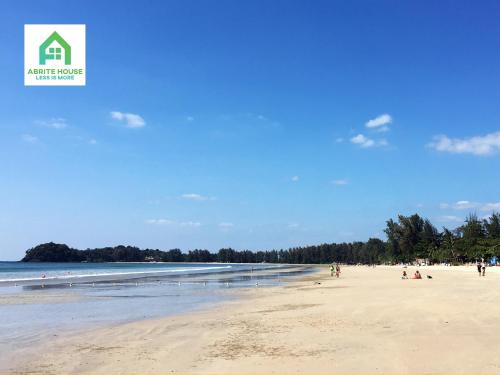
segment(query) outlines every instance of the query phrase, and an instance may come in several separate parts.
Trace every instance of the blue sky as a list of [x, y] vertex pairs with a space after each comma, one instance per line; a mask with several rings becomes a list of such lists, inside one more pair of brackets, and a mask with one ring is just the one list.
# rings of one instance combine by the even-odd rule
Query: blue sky
[[[62, 242], [80, 248], [125, 244], [164, 249], [219, 248], [225, 246], [255, 250], [383, 237], [384, 221], [399, 214], [421, 213], [439, 226], [455, 227], [471, 211], [483, 216], [500, 209], [500, 46], [499, 2], [488, 1], [155, 1], [5, 1], [0, 4], [1, 81], [0, 97], [0, 259], [19, 259], [27, 248], [46, 241]], [[23, 25], [29, 23], [85, 23], [87, 27], [87, 85], [83, 87], [24, 87], [23, 82]]]

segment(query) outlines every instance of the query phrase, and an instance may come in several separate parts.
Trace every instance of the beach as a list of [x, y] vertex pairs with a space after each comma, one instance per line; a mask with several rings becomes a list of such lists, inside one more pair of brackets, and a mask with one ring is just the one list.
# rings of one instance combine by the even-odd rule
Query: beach
[[[100, 374], [228, 373], [312, 373], [365, 374], [369, 373], [414, 374], [473, 373], [500, 374], [500, 360], [496, 354], [500, 343], [500, 310], [499, 297], [500, 269], [488, 268], [486, 277], [478, 277], [474, 267], [421, 267], [422, 280], [401, 280], [402, 267], [364, 266], [343, 267], [340, 279], [330, 277], [328, 267], [322, 266], [313, 274], [268, 288], [257, 287], [238, 290], [238, 298], [221, 302], [201, 311], [173, 316], [112, 325], [96, 329], [46, 339], [37, 346], [19, 349], [7, 372], [32, 373], [77, 373]], [[410, 266], [407, 271], [411, 274], [417, 269]]]

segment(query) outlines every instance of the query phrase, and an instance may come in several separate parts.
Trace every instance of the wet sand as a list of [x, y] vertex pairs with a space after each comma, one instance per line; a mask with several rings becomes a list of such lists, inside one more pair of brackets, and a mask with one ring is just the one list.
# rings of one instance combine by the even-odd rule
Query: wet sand
[[[421, 267], [424, 280], [401, 280], [402, 267], [368, 267], [344, 267], [340, 279], [331, 278], [327, 267], [320, 267], [318, 273], [276, 287], [239, 290], [240, 299], [219, 304], [205, 311], [183, 315], [116, 325], [47, 339], [34, 346], [17, 350], [8, 367], [0, 372], [115, 374], [217, 373], [260, 374], [279, 373], [433, 374], [457, 373], [462, 374], [500, 374], [500, 302], [500, 269], [488, 268], [486, 277], [480, 279], [474, 267]], [[415, 268], [409, 267], [408, 272], [413, 273]], [[434, 279], [426, 279], [428, 273]]]

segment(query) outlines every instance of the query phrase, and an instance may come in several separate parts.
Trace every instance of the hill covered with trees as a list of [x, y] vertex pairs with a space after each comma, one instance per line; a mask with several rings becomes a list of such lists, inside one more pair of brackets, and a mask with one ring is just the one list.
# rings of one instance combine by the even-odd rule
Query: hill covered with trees
[[463, 225], [453, 230], [444, 228], [441, 232], [428, 220], [416, 214], [409, 216], [398, 215], [397, 220], [388, 219], [385, 231], [387, 237], [386, 241], [376, 238], [372, 238], [365, 242], [335, 243], [276, 250], [258, 251], [254, 252], [247, 250], [237, 251], [230, 248], [223, 248], [216, 253], [200, 249], [191, 250], [185, 253], [178, 249], [164, 251], [157, 249], [141, 249], [131, 246], [120, 246], [81, 250], [71, 248], [63, 244], [50, 243], [42, 244], [28, 250], [22, 261], [27, 262], [141, 262], [150, 261], [175, 262], [187, 262], [280, 263], [303, 264], [337, 262], [351, 264], [370, 264], [412, 262], [418, 259], [427, 259], [431, 262], [463, 263], [482, 258], [488, 259], [494, 256], [500, 257], [500, 214], [494, 213], [487, 219], [481, 220], [474, 214], [469, 215]]

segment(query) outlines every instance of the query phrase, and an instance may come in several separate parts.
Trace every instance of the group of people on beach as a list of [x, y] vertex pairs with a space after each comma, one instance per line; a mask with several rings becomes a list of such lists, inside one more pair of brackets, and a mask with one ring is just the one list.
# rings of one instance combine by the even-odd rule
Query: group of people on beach
[[[480, 262], [479, 259], [476, 263], [477, 270], [480, 277], [483, 276], [484, 278], [486, 269], [487, 264], [484, 260], [484, 257]], [[412, 279], [422, 279], [422, 276], [419, 271], [420, 270], [416, 270], [414, 274], [411, 278]], [[402, 279], [409, 279], [409, 277], [406, 271], [407, 270], [403, 270]], [[427, 278], [432, 278], [431, 276], [427, 276]]]
[[[416, 270], [416, 271], [412, 277], [410, 278], [415, 279], [422, 279], [422, 275], [420, 274], [419, 270]], [[405, 269], [403, 272], [402, 279], [409, 279], [408, 275]]]
[[334, 274], [338, 279], [340, 276], [340, 267], [338, 263], [334, 266], [332, 263], [330, 266], [331, 275], [333, 278]]
[[[486, 262], [482, 258], [480, 262], [479, 259], [476, 263], [478, 273], [480, 277], [485, 275], [486, 266]], [[330, 266], [331, 277], [336, 276], [336, 278], [339, 278], [341, 273], [339, 264], [334, 265], [333, 262]], [[411, 278], [412, 279], [422, 279], [422, 274], [417, 269], [414, 274]], [[409, 279], [408, 273], [404, 270], [403, 269], [402, 279]], [[431, 276], [427, 276], [427, 278], [431, 279], [432, 277]]]

